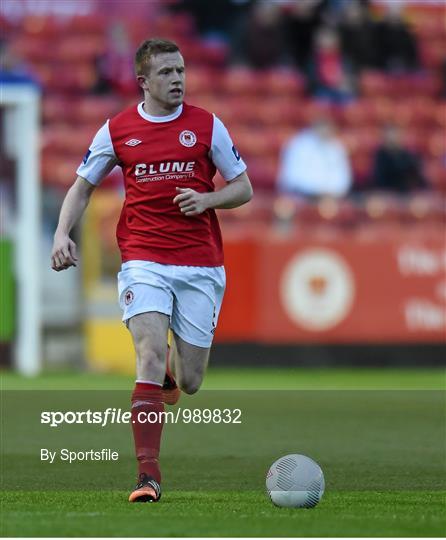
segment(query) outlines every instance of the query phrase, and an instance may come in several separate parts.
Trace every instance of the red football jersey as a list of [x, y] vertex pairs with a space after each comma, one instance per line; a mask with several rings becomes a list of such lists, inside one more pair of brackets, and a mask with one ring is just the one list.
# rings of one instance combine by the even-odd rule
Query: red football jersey
[[[117, 238], [123, 261], [136, 260], [152, 261], [167, 264], [195, 266], [219, 266], [223, 264], [223, 254], [221, 234], [215, 210], [210, 209], [197, 216], [188, 217], [182, 214], [178, 205], [172, 202], [177, 193], [176, 187], [191, 188], [199, 192], [214, 192], [213, 178], [219, 163], [226, 160], [222, 173], [227, 180], [231, 180], [246, 168], [228, 135], [221, 143], [221, 133], [226, 130], [217, 117], [202, 109], [185, 103], [171, 117], [152, 117], [144, 112], [142, 105], [129, 107], [110, 120], [97, 135], [77, 173], [95, 184], [116, 164], [120, 165], [124, 174], [125, 198], [117, 228]], [[108, 129], [109, 136], [103, 132]]]

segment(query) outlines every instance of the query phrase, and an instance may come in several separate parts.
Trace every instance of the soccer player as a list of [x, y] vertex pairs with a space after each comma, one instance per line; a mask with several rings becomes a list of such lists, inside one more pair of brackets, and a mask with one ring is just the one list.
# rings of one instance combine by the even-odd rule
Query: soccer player
[[[168, 40], [152, 39], [142, 43], [135, 55], [136, 79], [144, 94], [144, 101], [129, 107], [105, 123], [98, 131], [77, 171], [77, 178], [64, 199], [52, 251], [52, 268], [59, 272], [77, 264], [76, 244], [68, 236], [87, 207], [91, 194], [105, 176], [118, 164], [123, 170], [126, 196], [117, 228], [117, 239], [122, 258], [122, 268], [118, 275], [118, 293], [124, 321], [131, 333], [136, 353], [136, 382], [132, 397], [132, 424], [138, 468], [138, 483], [128, 499], [132, 502], [159, 501], [161, 494], [161, 474], [158, 461], [163, 420], [164, 403], [175, 403], [179, 396], [179, 388], [190, 395], [198, 391], [202, 382], [225, 288], [222, 241], [215, 210], [234, 208], [249, 202], [253, 192], [244, 164], [222, 122], [213, 114], [184, 102], [185, 82], [184, 60], [176, 44]], [[227, 183], [216, 192], [212, 180], [217, 168]], [[140, 420], [150, 413], [158, 413], [159, 422], [145, 423]], [[167, 342], [169, 327], [174, 335], [169, 352]]]

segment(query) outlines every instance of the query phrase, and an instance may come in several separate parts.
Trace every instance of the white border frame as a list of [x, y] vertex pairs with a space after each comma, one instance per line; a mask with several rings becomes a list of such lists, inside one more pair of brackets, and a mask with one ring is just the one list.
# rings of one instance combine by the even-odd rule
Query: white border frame
[[41, 353], [41, 313], [40, 308], [41, 294], [40, 261], [41, 245], [40, 182], [39, 130], [40, 120], [40, 92], [34, 84], [30, 83], [0, 82], [0, 104], [4, 107], [13, 107], [14, 127], [12, 145], [17, 164], [17, 197], [15, 241], [15, 268], [17, 284], [17, 333], [15, 343], [15, 367], [22, 375], [33, 376], [40, 372], [42, 364]]

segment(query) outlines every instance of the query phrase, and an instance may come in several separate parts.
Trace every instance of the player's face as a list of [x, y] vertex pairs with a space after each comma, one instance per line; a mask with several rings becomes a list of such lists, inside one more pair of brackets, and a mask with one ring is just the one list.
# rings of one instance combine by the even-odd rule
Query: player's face
[[183, 101], [185, 86], [185, 70], [183, 56], [178, 52], [173, 53], [162, 53], [152, 57], [150, 70], [146, 80], [147, 88], [152, 99], [156, 101], [165, 109], [176, 109]]

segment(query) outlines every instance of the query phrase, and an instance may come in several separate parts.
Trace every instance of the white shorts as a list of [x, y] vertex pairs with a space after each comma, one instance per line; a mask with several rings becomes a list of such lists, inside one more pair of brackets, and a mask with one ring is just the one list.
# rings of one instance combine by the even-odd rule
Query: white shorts
[[134, 260], [122, 264], [121, 270], [118, 274], [118, 286], [120, 307], [123, 311], [122, 320], [127, 324], [129, 319], [135, 315], [147, 312], [159, 312], [169, 316], [171, 329], [185, 341], [193, 345], [206, 348], [211, 346], [221, 307], [225, 286], [225, 271], [223, 266], [217, 267], [203, 267], [168, 265], [154, 262]]

